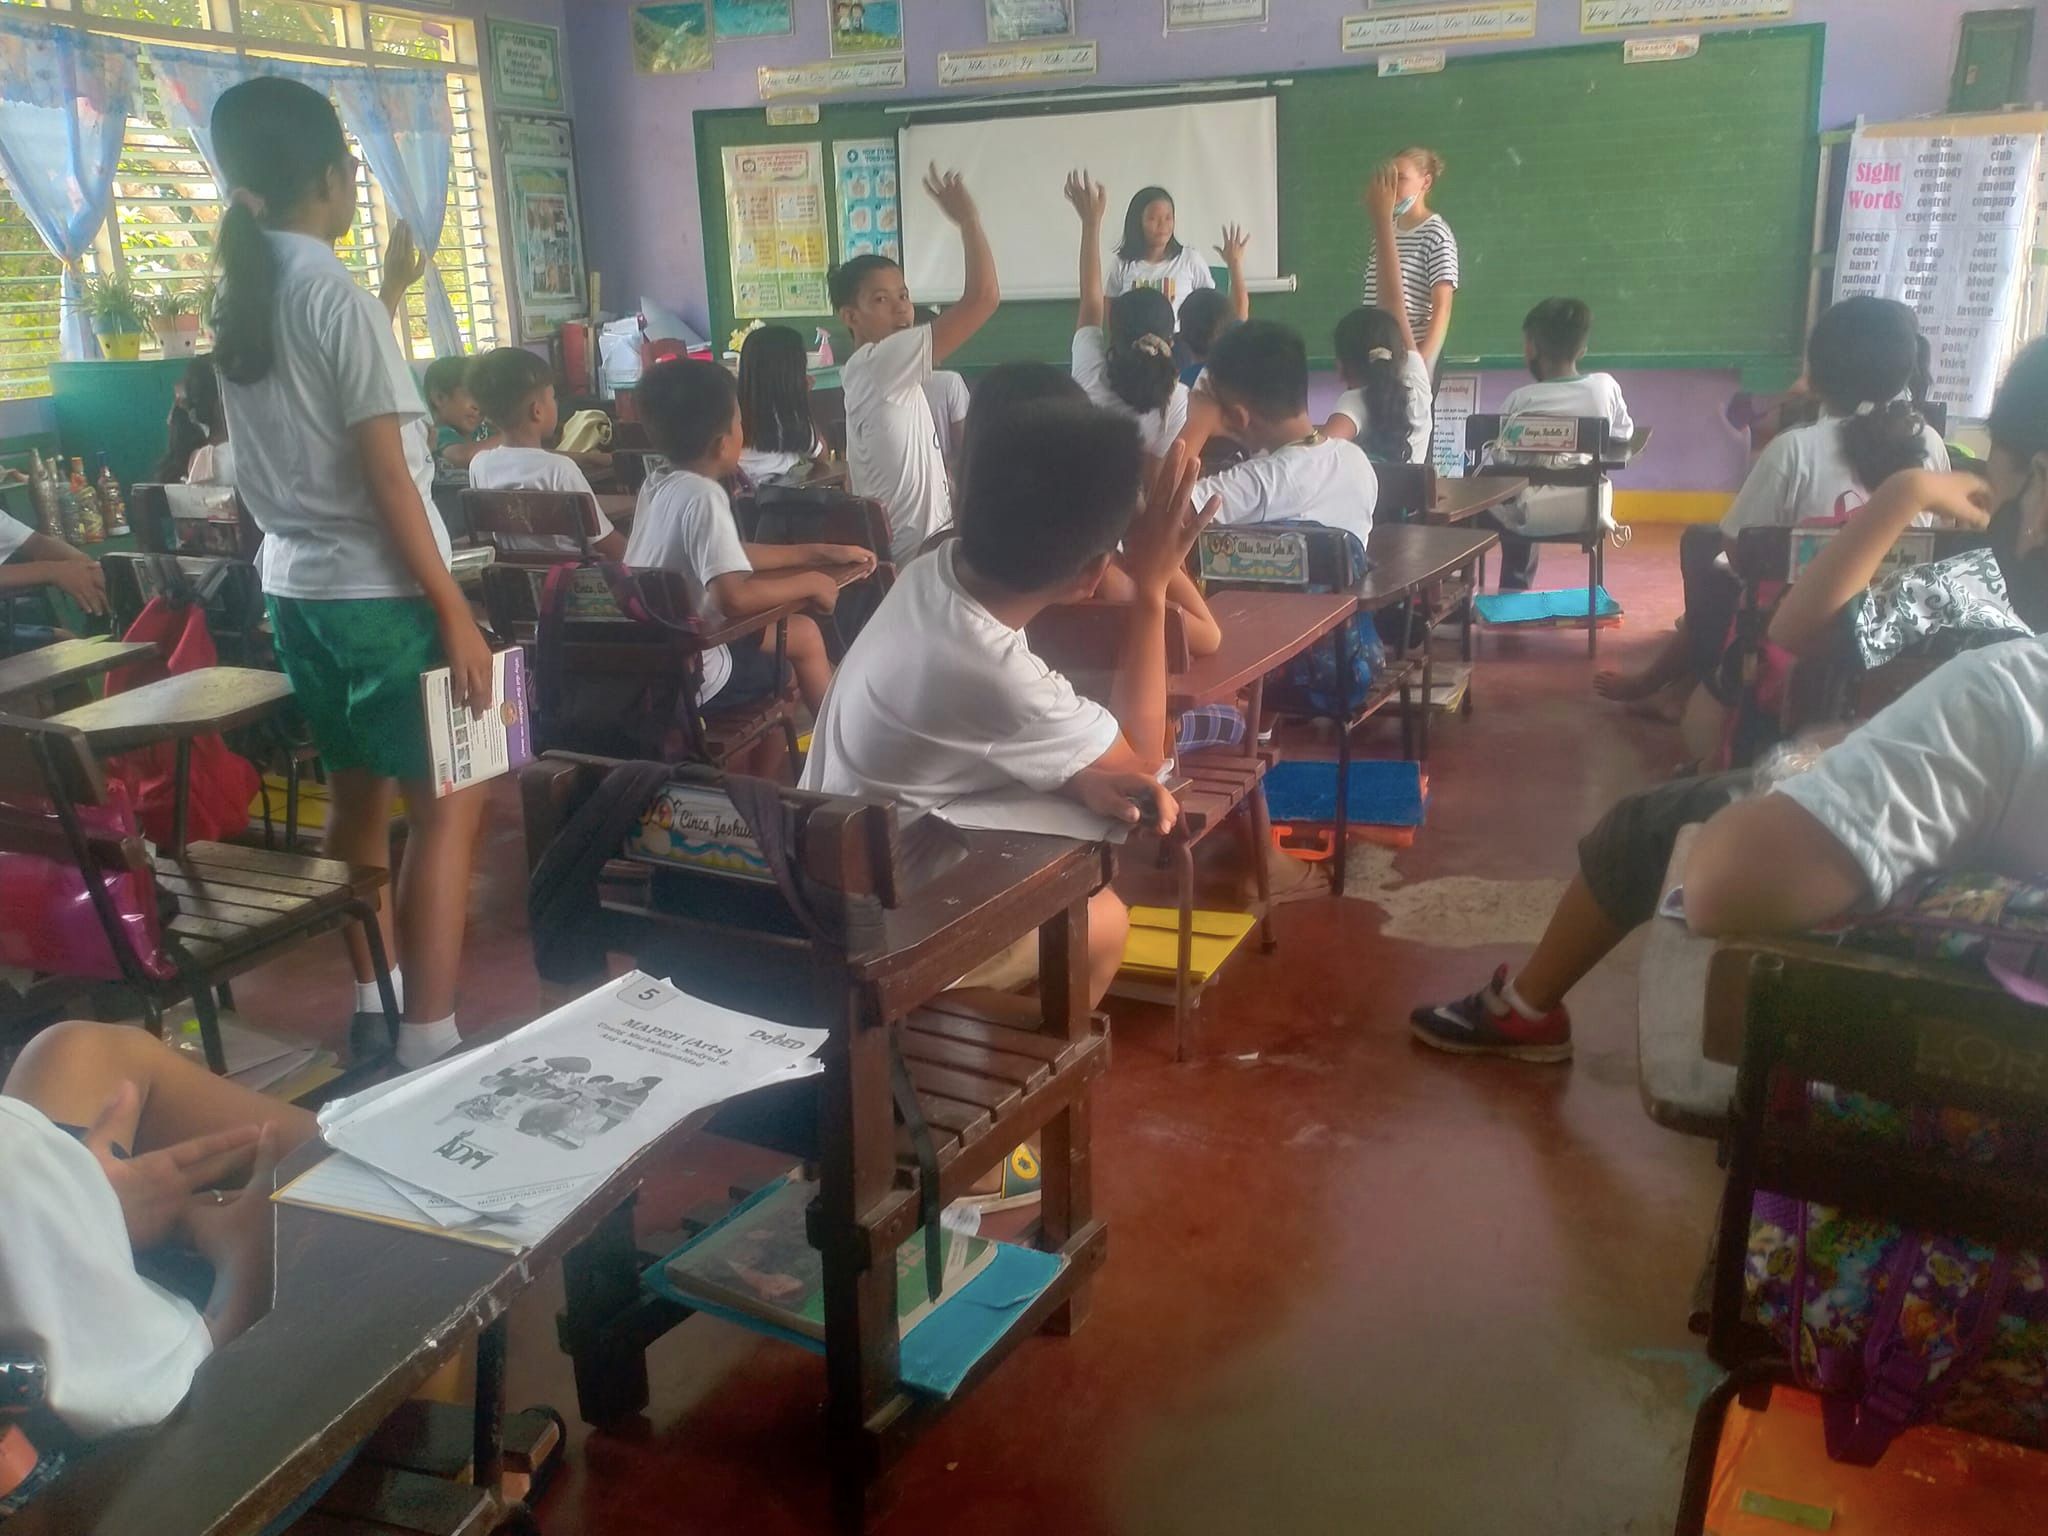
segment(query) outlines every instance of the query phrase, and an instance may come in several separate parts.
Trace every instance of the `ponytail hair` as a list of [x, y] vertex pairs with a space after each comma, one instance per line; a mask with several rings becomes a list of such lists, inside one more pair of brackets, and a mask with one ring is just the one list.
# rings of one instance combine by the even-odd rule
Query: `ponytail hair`
[[1142, 416], [1166, 407], [1179, 380], [1173, 345], [1175, 326], [1172, 304], [1156, 289], [1140, 288], [1119, 295], [1109, 306], [1107, 376], [1110, 387], [1120, 401]]
[[1871, 492], [1897, 471], [1925, 465], [1924, 417], [1906, 395], [1918, 370], [1920, 333], [1914, 310], [1897, 301], [1861, 296], [1839, 302], [1820, 317], [1808, 342], [1809, 375], [1827, 410], [1845, 419], [1839, 425], [1845, 453], [1858, 484]]
[[1368, 306], [1354, 309], [1341, 318], [1334, 331], [1334, 350], [1343, 379], [1363, 395], [1367, 417], [1358, 442], [1372, 460], [1397, 464], [1409, 462], [1411, 454], [1408, 419], [1409, 386], [1403, 375], [1406, 348], [1398, 319], [1382, 308]]
[[745, 445], [762, 452], [791, 452], [808, 455], [815, 451], [816, 439], [808, 392], [807, 352], [801, 333], [788, 326], [770, 325], [751, 330], [741, 347], [737, 388]]
[[330, 170], [346, 169], [350, 155], [338, 116], [327, 98], [303, 83], [273, 76], [260, 76], [233, 86], [217, 100], [210, 123], [213, 140], [232, 200], [217, 226], [216, 255], [219, 271], [212, 318], [216, 366], [227, 381], [246, 386], [268, 376], [275, 362], [276, 261], [263, 231], [288, 216], [321, 187]]

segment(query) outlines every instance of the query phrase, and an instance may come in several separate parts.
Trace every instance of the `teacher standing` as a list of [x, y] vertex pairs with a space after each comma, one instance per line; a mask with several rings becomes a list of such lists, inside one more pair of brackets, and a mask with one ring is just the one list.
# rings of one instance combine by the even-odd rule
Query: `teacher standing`
[[[1363, 277], [1363, 303], [1390, 309], [1406, 321], [1413, 345], [1434, 373], [1449, 329], [1454, 298], [1460, 279], [1458, 245], [1449, 225], [1428, 206], [1428, 196], [1445, 165], [1433, 149], [1417, 146], [1401, 150], [1368, 183], [1366, 202], [1374, 223], [1374, 243]], [[1402, 303], [1393, 305], [1388, 281], [1398, 271]]]

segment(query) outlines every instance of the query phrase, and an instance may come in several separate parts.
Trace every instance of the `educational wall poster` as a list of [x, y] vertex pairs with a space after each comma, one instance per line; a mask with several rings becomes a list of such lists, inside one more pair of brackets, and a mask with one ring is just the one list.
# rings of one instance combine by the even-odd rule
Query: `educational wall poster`
[[488, 46], [494, 107], [559, 112], [566, 110], [566, 94], [562, 69], [559, 32], [551, 27], [491, 19], [488, 23]]
[[1463, 478], [1466, 421], [1477, 411], [1480, 375], [1469, 373], [1446, 373], [1440, 377], [1434, 402], [1431, 458], [1439, 476], [1445, 478]]
[[1016, 43], [1040, 38], [1071, 37], [1074, 31], [1074, 0], [986, 0], [987, 38], [991, 44]]
[[1836, 298], [1871, 294], [1912, 305], [1933, 348], [1933, 398], [1963, 417], [1983, 419], [2017, 340], [2022, 293], [2040, 216], [2042, 138], [2038, 116], [2029, 116], [2027, 131], [1939, 134], [1916, 124], [1913, 131], [1863, 130], [1852, 139], [1837, 255]]
[[735, 317], [741, 321], [829, 313], [826, 278], [830, 262], [821, 147], [820, 143], [729, 147], [722, 152], [726, 194], [731, 282]]
[[700, 72], [709, 68], [712, 58], [712, 43], [707, 0], [689, 0], [689, 2], [634, 6], [631, 24], [632, 50], [637, 72], [656, 74]]
[[585, 268], [576, 182], [572, 125], [568, 120], [501, 113], [497, 119], [500, 160], [507, 196], [507, 232], [521, 340], [543, 340], [565, 321], [584, 317], [587, 309]]
[[1581, 32], [1592, 33], [1638, 27], [1674, 26], [1784, 19], [1793, 17], [1795, 0], [1581, 0]]
[[1016, 80], [1094, 75], [1097, 68], [1097, 43], [1066, 41], [1009, 48], [940, 52], [937, 62], [938, 83], [942, 86], [991, 84]]
[[906, 63], [902, 57], [889, 58], [833, 60], [793, 66], [759, 68], [757, 77], [759, 95], [764, 101], [791, 96], [813, 97], [823, 95], [905, 87], [907, 79]]
[[840, 261], [863, 255], [878, 255], [901, 262], [901, 239], [898, 184], [897, 145], [895, 139], [837, 140], [832, 147], [835, 169]]
[[1701, 36], [1696, 34], [1686, 34], [1628, 38], [1623, 41], [1623, 59], [1625, 64], [1674, 62], [1697, 57], [1701, 46]]
[[1499, 4], [1457, 6], [1432, 10], [1351, 16], [1342, 21], [1342, 45], [1345, 51], [1372, 51], [1385, 48], [1422, 47], [1451, 42], [1534, 37], [1536, 0], [1509, 0]]
[[904, 50], [902, 0], [823, 0], [830, 9], [830, 53], [833, 58], [862, 57], [872, 55], [901, 55]]
[[785, 35], [794, 31], [794, 0], [713, 0], [713, 33], [718, 40], [728, 40]]
[[1164, 0], [1165, 28], [1167, 32], [1213, 26], [1248, 24], [1264, 25], [1268, 19], [1268, 0]]

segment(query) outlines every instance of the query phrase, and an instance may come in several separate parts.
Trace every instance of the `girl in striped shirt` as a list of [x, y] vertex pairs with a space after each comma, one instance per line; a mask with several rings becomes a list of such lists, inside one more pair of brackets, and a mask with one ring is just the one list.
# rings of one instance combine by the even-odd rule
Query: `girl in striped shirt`
[[1458, 246], [1448, 224], [1428, 207], [1428, 196], [1445, 163], [1434, 150], [1418, 146], [1403, 150], [1377, 172], [1367, 188], [1366, 201], [1374, 222], [1374, 247], [1364, 273], [1362, 303], [1382, 306], [1380, 274], [1390, 245], [1395, 253], [1390, 265], [1400, 269], [1407, 317], [1419, 351], [1434, 372], [1450, 325], [1454, 294], [1460, 282]]

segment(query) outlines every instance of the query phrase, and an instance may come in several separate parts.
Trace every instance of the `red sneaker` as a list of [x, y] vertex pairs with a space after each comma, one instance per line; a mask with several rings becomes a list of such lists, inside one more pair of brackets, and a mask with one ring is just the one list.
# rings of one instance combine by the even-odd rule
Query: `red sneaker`
[[1446, 1052], [1471, 1055], [1493, 1055], [1534, 1062], [1565, 1062], [1572, 1057], [1570, 1013], [1561, 1004], [1537, 1020], [1525, 1017], [1511, 1006], [1504, 995], [1509, 979], [1508, 966], [1501, 965], [1486, 988], [1457, 1002], [1415, 1009], [1411, 1014], [1411, 1032], [1423, 1043]]

